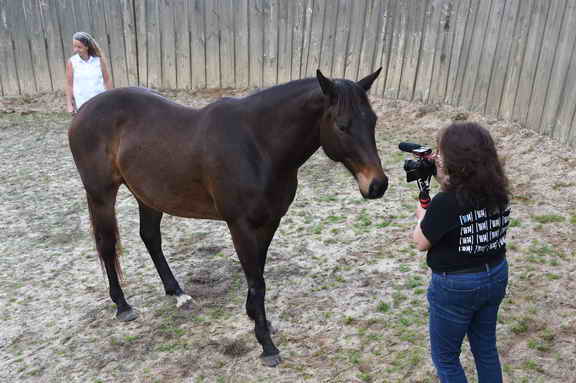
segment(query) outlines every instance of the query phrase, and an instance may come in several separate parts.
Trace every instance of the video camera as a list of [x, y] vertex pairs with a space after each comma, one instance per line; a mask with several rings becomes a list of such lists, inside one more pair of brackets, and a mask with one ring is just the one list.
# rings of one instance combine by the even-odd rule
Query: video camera
[[431, 148], [413, 143], [403, 142], [399, 144], [399, 150], [410, 153], [416, 156], [417, 160], [406, 159], [404, 163], [404, 168], [407, 178], [407, 182], [417, 181], [420, 192], [419, 199], [422, 207], [427, 208], [430, 202], [429, 190], [430, 190], [429, 184], [432, 176], [436, 175], [436, 168]]

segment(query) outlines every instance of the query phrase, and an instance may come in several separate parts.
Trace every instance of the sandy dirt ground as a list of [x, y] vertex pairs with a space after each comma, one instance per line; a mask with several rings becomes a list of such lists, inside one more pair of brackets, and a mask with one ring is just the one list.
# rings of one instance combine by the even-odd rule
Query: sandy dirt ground
[[[0, 382], [436, 382], [428, 350], [426, 288], [429, 276], [423, 253], [417, 252], [408, 238], [415, 222], [416, 185], [406, 183], [402, 166], [406, 156], [396, 148], [401, 140], [433, 145], [437, 131], [454, 119], [471, 119], [489, 128], [496, 140], [512, 184], [513, 200], [508, 257], [511, 270], [508, 296], [503, 304], [497, 330], [506, 382], [576, 383], [576, 156], [571, 149], [510, 122], [494, 120], [448, 106], [426, 106], [398, 101], [372, 99], [378, 117], [377, 142], [391, 185], [381, 200], [363, 201], [351, 176], [319, 151], [301, 168], [298, 194], [271, 244], [266, 271], [268, 317], [279, 331], [273, 336], [284, 360], [278, 368], [263, 367], [258, 358], [261, 350], [253, 335], [253, 326], [244, 313], [246, 284], [225, 223], [164, 216], [162, 227], [164, 251], [180, 283], [197, 303], [177, 310], [174, 299], [164, 296], [162, 285], [138, 233], [138, 206], [128, 191], [122, 187], [117, 202], [117, 214], [125, 253], [122, 262], [127, 280], [124, 292], [141, 316], [133, 322], [121, 323], [114, 319], [115, 313], [93, 244], [84, 193], [68, 148], [67, 134], [70, 118], [64, 111], [64, 95], [51, 93], [32, 97], [0, 97], [0, 358]], [[197, 92], [161, 91], [165, 96], [192, 107], [200, 107], [221, 96], [242, 96], [246, 91], [221, 90]], [[472, 382], [476, 382], [473, 360], [466, 343], [461, 357]]]

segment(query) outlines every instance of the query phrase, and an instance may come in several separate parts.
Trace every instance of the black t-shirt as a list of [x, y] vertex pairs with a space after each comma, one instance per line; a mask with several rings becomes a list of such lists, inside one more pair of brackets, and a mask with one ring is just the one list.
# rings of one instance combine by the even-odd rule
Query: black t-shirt
[[456, 271], [479, 266], [486, 263], [493, 264], [504, 258], [506, 251], [505, 239], [509, 222], [510, 208], [493, 211], [481, 208], [477, 209], [471, 206], [462, 206], [458, 201], [455, 192], [439, 192], [433, 198], [421, 223], [421, 230], [431, 244], [427, 254], [427, 264], [434, 272], [445, 272]]

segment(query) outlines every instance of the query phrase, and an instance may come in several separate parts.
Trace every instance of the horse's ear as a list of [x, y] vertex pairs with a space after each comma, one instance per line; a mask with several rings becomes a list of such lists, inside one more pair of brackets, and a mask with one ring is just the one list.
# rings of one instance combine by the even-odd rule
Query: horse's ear
[[371, 87], [373, 83], [379, 75], [382, 69], [382, 67], [380, 67], [377, 71], [369, 75], [357, 82], [357, 86], [358, 85], [366, 91], [368, 91]]
[[329, 97], [331, 101], [335, 100], [336, 98], [336, 92], [334, 83], [329, 79], [324, 76], [319, 69], [317, 69], [316, 74], [322, 90], [325, 95]]

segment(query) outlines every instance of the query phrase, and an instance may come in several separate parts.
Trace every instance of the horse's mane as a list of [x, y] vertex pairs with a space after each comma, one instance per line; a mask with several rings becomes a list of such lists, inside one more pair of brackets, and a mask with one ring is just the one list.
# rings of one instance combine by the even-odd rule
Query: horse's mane
[[[317, 78], [307, 78], [290, 81], [286, 83], [273, 86], [268, 88], [258, 89], [246, 96], [247, 99], [258, 97], [260, 99], [268, 100], [272, 102], [278, 97], [285, 97], [298, 94], [304, 91], [308, 91], [317, 88], [319, 91], [320, 87]], [[336, 106], [339, 112], [357, 112], [360, 105], [368, 102], [366, 93], [362, 91], [354, 81], [342, 79], [333, 80], [337, 94]]]

